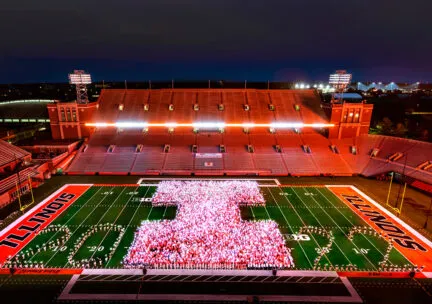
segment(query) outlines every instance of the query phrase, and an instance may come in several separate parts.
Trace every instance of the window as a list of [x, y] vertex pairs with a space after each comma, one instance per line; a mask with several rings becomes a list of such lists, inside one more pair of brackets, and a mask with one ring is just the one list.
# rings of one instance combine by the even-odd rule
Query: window
[[72, 119], [75, 123], [77, 120], [76, 109], [72, 109]]
[[69, 108], [67, 108], [67, 121], [72, 121], [71, 109]]
[[354, 118], [353, 122], [358, 123], [360, 119], [360, 109], [356, 109], [356, 111], [354, 113]]
[[66, 121], [65, 111], [64, 108], [61, 108], [61, 120], [62, 122]]
[[347, 118], [348, 114], [347, 111], [344, 111], [343, 116], [342, 122], [345, 123], [347, 122]]

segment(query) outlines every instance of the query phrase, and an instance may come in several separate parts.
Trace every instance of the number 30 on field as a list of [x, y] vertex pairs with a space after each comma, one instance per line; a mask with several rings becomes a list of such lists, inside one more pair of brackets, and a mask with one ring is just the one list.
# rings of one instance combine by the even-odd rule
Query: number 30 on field
[[288, 239], [296, 241], [310, 241], [310, 237], [306, 234], [288, 234], [287, 237]]

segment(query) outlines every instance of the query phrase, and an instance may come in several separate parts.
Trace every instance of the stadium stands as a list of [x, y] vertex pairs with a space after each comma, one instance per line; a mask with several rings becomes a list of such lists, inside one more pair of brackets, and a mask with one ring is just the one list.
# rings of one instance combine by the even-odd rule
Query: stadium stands
[[14, 161], [14, 160], [23, 158], [28, 157], [30, 157], [30, 153], [22, 149], [8, 143], [2, 140], [0, 140], [0, 167]]
[[[394, 171], [402, 173], [406, 162], [405, 173], [424, 181], [432, 182], [432, 166], [419, 166], [432, 160], [432, 144], [405, 139], [371, 135], [361, 135], [353, 138], [327, 139], [320, 130], [310, 129], [294, 130], [284, 129], [272, 130], [265, 128], [209, 130], [180, 127], [169, 130], [165, 127], [155, 128], [133, 129], [97, 128], [69, 168], [69, 174], [167, 174], [188, 175], [192, 174], [227, 175], [253, 174], [258, 175], [324, 175], [343, 176], [357, 174], [368, 176]], [[310, 123], [325, 123], [329, 121], [320, 105], [320, 99], [313, 90], [261, 90], [217, 89], [211, 90], [189, 89], [163, 89], [159, 90], [103, 90], [99, 99], [99, 107], [93, 121], [143, 121], [152, 123], [175, 122], [197, 122], [266, 123], [284, 121]], [[371, 158], [371, 152], [375, 149], [376, 155]]]

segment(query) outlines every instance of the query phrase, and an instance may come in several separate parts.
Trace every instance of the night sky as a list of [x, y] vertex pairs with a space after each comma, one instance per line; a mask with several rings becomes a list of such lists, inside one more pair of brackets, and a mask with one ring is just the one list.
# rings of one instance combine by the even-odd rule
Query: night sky
[[217, 1], [197, 0], [124, 0], [120, 1], [80, 0], [0, 0], [0, 83], [41, 82], [65, 82], [70, 71], [80, 68], [90, 72], [95, 80], [127, 80], [131, 81], [162, 80], [202, 80], [211, 79], [267, 81], [327, 80], [328, 74], [343, 67], [353, 73], [354, 80], [367, 81], [427, 82], [432, 80], [432, 0], [259, 0], [221, 0]]

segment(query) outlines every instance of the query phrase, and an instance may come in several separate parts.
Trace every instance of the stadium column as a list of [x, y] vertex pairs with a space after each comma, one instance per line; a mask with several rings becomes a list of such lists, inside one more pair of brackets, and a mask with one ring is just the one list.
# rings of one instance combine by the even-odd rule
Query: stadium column
[[61, 113], [61, 109], [58, 103], [57, 106], [57, 112], [58, 116], [59, 126], [60, 135], [61, 139], [64, 139], [64, 135], [62, 121]]

